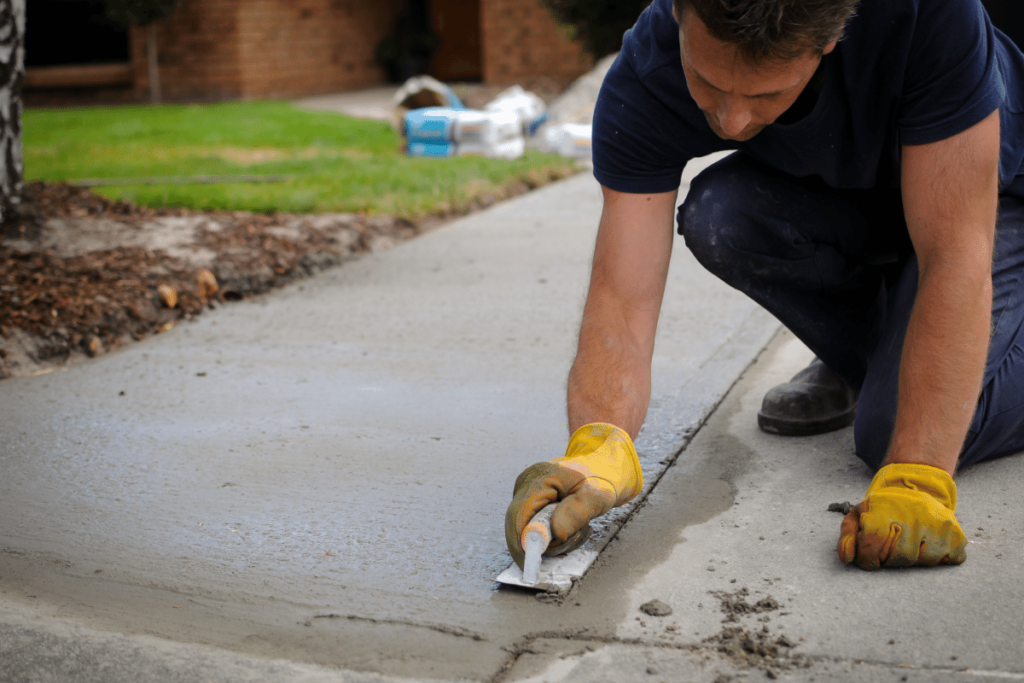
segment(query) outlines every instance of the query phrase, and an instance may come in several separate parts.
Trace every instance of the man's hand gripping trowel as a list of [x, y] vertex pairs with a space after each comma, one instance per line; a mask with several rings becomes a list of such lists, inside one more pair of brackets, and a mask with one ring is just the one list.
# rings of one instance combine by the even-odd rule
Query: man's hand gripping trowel
[[[575, 578], [581, 578], [598, 554], [596, 550], [582, 548], [593, 530], [585, 520], [597, 518], [613, 507], [625, 504], [642, 490], [643, 482], [641, 467], [629, 435], [618, 427], [605, 423], [592, 423], [579, 428], [572, 436], [565, 456], [553, 461], [538, 463], [526, 469], [516, 481], [512, 502], [506, 515], [506, 541], [513, 556], [523, 558], [522, 569], [515, 563], [497, 577], [498, 582], [552, 592], [567, 591]], [[582, 521], [582, 526], [554, 549], [557, 556], [541, 558], [553, 539], [551, 520], [558, 505], [572, 505], [571, 518]], [[540, 498], [550, 500], [557, 496], [560, 503], [551, 503], [540, 509], [518, 533], [524, 501]]]
[[549, 592], [563, 592], [571, 588], [573, 579], [582, 576], [597, 555], [596, 551], [578, 548], [563, 555], [543, 557], [553, 538], [551, 527], [552, 516], [558, 504], [551, 503], [540, 510], [523, 529], [521, 541], [525, 554], [522, 570], [514, 563], [495, 578], [501, 583]]

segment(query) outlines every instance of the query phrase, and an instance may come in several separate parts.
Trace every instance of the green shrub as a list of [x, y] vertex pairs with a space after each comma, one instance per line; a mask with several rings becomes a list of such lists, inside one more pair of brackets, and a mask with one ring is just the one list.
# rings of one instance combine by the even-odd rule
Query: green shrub
[[616, 52], [621, 48], [622, 36], [625, 31], [632, 27], [642, 11], [650, 4], [650, 0], [541, 0], [542, 4], [548, 7], [558, 22], [570, 26], [573, 32], [573, 37], [582, 41], [584, 49], [597, 58]]

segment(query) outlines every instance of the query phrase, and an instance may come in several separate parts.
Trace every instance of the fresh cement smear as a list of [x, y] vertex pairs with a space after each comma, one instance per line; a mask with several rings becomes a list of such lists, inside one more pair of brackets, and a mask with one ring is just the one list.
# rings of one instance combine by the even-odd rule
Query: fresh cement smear
[[[206, 493], [227, 497], [219, 520], [211, 515], [206, 503], [207, 522], [191, 518], [197, 512], [191, 503], [168, 507], [166, 514], [183, 518], [176, 546], [170, 531], [149, 527], [133, 508], [121, 509], [117, 485], [107, 482], [113, 512], [105, 517], [106, 530], [92, 528], [75, 538], [73, 513], [86, 499], [71, 501], [55, 521], [67, 523], [66, 546], [28, 551], [0, 551], [0, 585], [4, 598], [20, 600], [50, 614], [75, 618], [92, 627], [208, 644], [242, 652], [404, 676], [487, 678], [510, 662], [507, 649], [535, 632], [572, 633], [582, 629], [609, 637], [626, 614], [628, 586], [648, 568], [663, 561], [684, 526], [708, 519], [730, 507], [733, 494], [723, 475], [741, 466], [743, 454], [703, 464], [683, 461], [675, 465], [687, 471], [685, 492], [656, 502], [657, 517], [638, 511], [619, 538], [608, 547], [584, 582], [560, 605], [543, 604], [524, 591], [496, 590], [485, 573], [474, 583], [452, 563], [449, 570], [461, 583], [423, 566], [405, 578], [396, 573], [390, 582], [380, 580], [388, 561], [409, 568], [408, 558], [381, 538], [376, 555], [370, 538], [347, 550], [358, 557], [311, 556], [312, 541], [279, 547], [271, 529], [286, 528], [296, 513], [271, 509], [261, 521], [235, 507], [243, 494], [269, 497], [269, 489], [253, 485], [252, 474], [197, 478], [219, 483]], [[17, 538], [3, 538], [2, 546], [25, 546], [34, 525], [48, 523], [41, 509], [34, 515], [23, 515]], [[318, 519], [305, 518], [303, 525], [319, 541], [332, 542], [329, 514]], [[323, 490], [311, 490], [303, 498], [325, 511], [338, 504]], [[475, 555], [506, 561], [496, 539]], [[132, 546], [161, 546], [162, 552], [148, 557], [131, 557]], [[104, 467], [98, 452], [84, 457], [96, 470]], [[189, 470], [203, 469], [201, 463], [189, 461]], [[157, 504], [161, 482], [149, 504]], [[70, 466], [56, 461], [44, 467]]]
[[[8, 482], [28, 494], [15, 512], [8, 513], [0, 548], [0, 587], [4, 598], [22, 601], [50, 614], [75, 618], [92, 627], [208, 644], [247, 653], [397, 675], [486, 678], [508, 664], [517, 643], [534, 632], [572, 633], [582, 629], [610, 636], [626, 614], [628, 586], [648, 568], [663, 561], [684, 526], [709, 519], [732, 505], [732, 489], [723, 476], [742, 469], [743, 450], [706, 462], [691, 462], [685, 453], [675, 466], [687, 481], [681, 494], [663, 498], [656, 488], [647, 506], [659, 514], [635, 513], [626, 533], [609, 547], [580, 587], [560, 605], [542, 604], [525, 591], [496, 590], [489, 576], [506, 562], [498, 510], [492, 510], [493, 539], [460, 538], [460, 516], [423, 514], [446, 482], [422, 473], [423, 498], [406, 500], [396, 511], [376, 509], [373, 497], [389, 495], [384, 481], [368, 492], [338, 491], [334, 482], [366, 477], [364, 458], [346, 458], [331, 447], [341, 441], [387, 444], [395, 451], [417, 447], [382, 429], [353, 436], [327, 428], [335, 411], [357, 411], [360, 396], [299, 410], [305, 421], [271, 419], [273, 411], [292, 410], [302, 390], [319, 397], [333, 395], [312, 377], [294, 393], [270, 368], [250, 378], [255, 392], [266, 381], [282, 404], [253, 400], [246, 421], [222, 423], [217, 378], [232, 386], [247, 379], [206, 362], [160, 368], [142, 359], [128, 370], [147, 374], [152, 393], [132, 388], [136, 400], [129, 410], [116, 387], [60, 383], [74, 374], [19, 381], [24, 406], [50, 405], [47, 417], [14, 408], [16, 431], [4, 435], [15, 445], [35, 430], [51, 428], [54, 447], [45, 458], [4, 458]], [[422, 523], [424, 528], [411, 536], [438, 548], [441, 572], [413, 561], [431, 554], [391, 544], [388, 525]], [[191, 408], [154, 406], [161, 387], [172, 381], [198, 385]], [[90, 409], [60, 414], [58, 395], [91, 398]], [[367, 510], [357, 527], [331, 523], [348, 505]], [[401, 396], [402, 390], [381, 378], [362, 377], [346, 386], [372, 385]], [[70, 490], [44, 475], [60, 471], [77, 483]], [[415, 406], [397, 404], [406, 420], [416, 419]], [[140, 452], [116, 448], [124, 442], [147, 444]], [[267, 451], [296, 453], [283, 461], [267, 458]], [[459, 405], [456, 393], [443, 394], [450, 405]], [[47, 526], [48, 543], [33, 542]], [[529, 416], [531, 408], [525, 402], [514, 409]], [[443, 439], [419, 445], [442, 449]], [[474, 509], [465, 499], [456, 509]]]
[[[564, 392], [589, 265], [600, 196], [596, 182], [585, 178], [560, 184], [411, 242], [258, 300], [221, 309], [141, 345], [62, 372], [0, 385], [0, 589], [2, 597], [103, 629], [138, 633], [315, 663], [410, 676], [489, 678], [506, 666], [529, 634], [585, 628], [610, 635], [629, 607], [624, 596], [641, 568], [663, 556], [682, 526], [728, 508], [732, 489], [721, 480], [729, 458], [706, 466], [682, 456], [694, 483], [679, 513], [628, 554], [615, 554], [635, 541], [619, 541], [563, 604], [543, 604], [522, 591], [496, 589], [492, 578], [509, 563], [503, 536], [503, 515], [517, 474], [531, 462], [560, 456], [565, 445]], [[772, 331], [743, 296], [715, 283], [679, 248], [670, 273], [672, 293], [659, 334], [653, 404], [644, 454], [662, 469], [676, 439], [688, 438]]]

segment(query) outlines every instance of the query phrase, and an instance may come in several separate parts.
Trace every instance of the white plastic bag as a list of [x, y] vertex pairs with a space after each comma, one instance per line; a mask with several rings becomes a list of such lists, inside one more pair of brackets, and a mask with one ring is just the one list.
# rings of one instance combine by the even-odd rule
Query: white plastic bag
[[535, 94], [524, 90], [520, 85], [514, 85], [502, 92], [493, 100], [485, 106], [485, 111], [496, 112], [512, 112], [517, 116], [523, 135], [532, 135], [536, 130], [547, 118], [546, 106], [543, 100]]
[[515, 159], [523, 155], [525, 151], [525, 139], [521, 136], [516, 137], [490, 144], [468, 143], [464, 144], [460, 143], [456, 147], [456, 154], [460, 156], [481, 156], [493, 158]]
[[592, 133], [592, 126], [588, 124], [578, 124], [566, 123], [546, 130], [545, 142], [547, 150], [565, 157], [582, 158], [591, 158]]
[[491, 145], [522, 136], [519, 119], [515, 113], [510, 111], [486, 111], [467, 110], [460, 112], [454, 128], [454, 140], [459, 143]]

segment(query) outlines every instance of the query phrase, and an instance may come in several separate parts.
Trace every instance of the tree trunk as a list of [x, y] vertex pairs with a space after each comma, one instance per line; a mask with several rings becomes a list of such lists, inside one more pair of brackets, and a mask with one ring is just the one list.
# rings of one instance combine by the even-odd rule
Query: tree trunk
[[21, 131], [22, 117], [21, 91], [24, 69], [25, 0], [0, 0], [0, 226], [16, 217], [23, 187], [23, 168]]
[[161, 89], [160, 85], [157, 43], [156, 26], [155, 22], [146, 25], [148, 70], [152, 104], [160, 104], [161, 100]]

